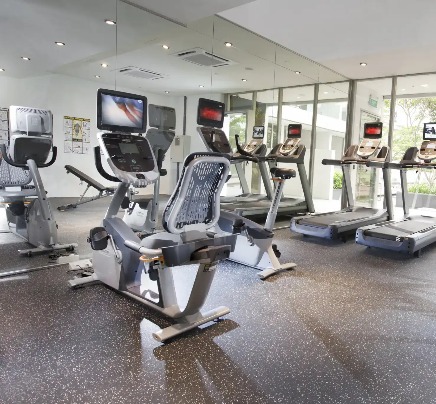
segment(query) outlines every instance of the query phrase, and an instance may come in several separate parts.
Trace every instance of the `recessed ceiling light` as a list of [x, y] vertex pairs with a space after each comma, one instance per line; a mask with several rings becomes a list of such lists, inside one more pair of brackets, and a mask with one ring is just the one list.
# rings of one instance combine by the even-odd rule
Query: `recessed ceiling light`
[[325, 91], [322, 93], [327, 94], [328, 94], [328, 91]]
[[229, 42], [226, 42], [224, 43], [226, 47], [232, 47], [233, 45], [233, 44]]
[[401, 89], [401, 91], [405, 91], [407, 89], [402, 88], [404, 89]]
[[55, 44], [59, 46], [64, 46], [67, 45], [63, 42], [55, 41]]
[[5, 69], [1, 68], [0, 67], [0, 72], [5, 72]]
[[428, 84], [422, 84], [421, 87], [428, 87]]
[[116, 25], [116, 21], [108, 19], [106, 19], [105, 22], [106, 24], [111, 25]]
[[367, 64], [366, 62], [360, 62], [360, 66], [364, 67], [368, 65]]
[[242, 78], [244, 79], [240, 79], [244, 82], [248, 81], [247, 80], [247, 79]]
[[94, 77], [98, 79], [102, 77], [99, 75], [95, 75], [96, 76]]
[[297, 96], [297, 99], [301, 99], [301, 96]]
[[166, 95], [167, 94], [171, 93], [169, 91], [165, 91]]
[[294, 73], [298, 75], [302, 73], [299, 71], [295, 71], [296, 72]]
[[106, 63], [101, 63], [101, 67], [103, 68], [107, 68], [109, 65]]
[[168, 50], [169, 48], [169, 46], [165, 44], [163, 44], [162, 47], [163, 49]]
[[199, 85], [199, 88], [204, 88], [204, 85]]
[[28, 57], [21, 57], [22, 60], [28, 61], [32, 60]]

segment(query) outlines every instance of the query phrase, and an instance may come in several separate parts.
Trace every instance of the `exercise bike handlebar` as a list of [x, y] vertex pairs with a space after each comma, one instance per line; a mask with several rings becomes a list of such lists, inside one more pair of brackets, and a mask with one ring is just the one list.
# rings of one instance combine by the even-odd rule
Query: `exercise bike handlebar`
[[152, 249], [144, 247], [137, 243], [129, 240], [126, 240], [124, 243], [125, 246], [141, 254], [148, 256], [153, 256], [162, 255], [162, 250], [160, 249]]
[[102, 165], [101, 158], [101, 151], [99, 146], [95, 146], [97, 147], [94, 147], [94, 151], [95, 163], [97, 170], [102, 177], [110, 181], [115, 182], [122, 182], [116, 177], [111, 175], [105, 171]]
[[[23, 164], [17, 163], [11, 160], [8, 155], [7, 153], [5, 144], [1, 144], [3, 145], [0, 145], [0, 149], [2, 157], [8, 164], [15, 167], [28, 169], [28, 165], [27, 164]], [[50, 166], [53, 165], [56, 160], [57, 156], [57, 147], [53, 145], [52, 152], [52, 157], [49, 162], [41, 164], [37, 164], [38, 169], [39, 168], [45, 168]]]

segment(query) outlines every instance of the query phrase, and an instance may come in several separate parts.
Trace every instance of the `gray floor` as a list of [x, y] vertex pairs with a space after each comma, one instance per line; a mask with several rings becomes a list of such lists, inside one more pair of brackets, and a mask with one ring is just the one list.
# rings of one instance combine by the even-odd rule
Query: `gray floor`
[[[286, 229], [276, 233], [282, 261], [290, 260], [298, 264], [297, 269], [262, 282], [257, 279], [255, 270], [229, 263], [220, 264], [206, 308], [227, 304], [231, 310], [225, 321], [198, 329], [166, 345], [162, 345], [152, 339], [151, 333], [169, 322], [158, 318], [149, 310], [101, 285], [70, 291], [65, 266], [31, 273], [23, 277], [0, 281], [0, 403], [436, 403], [436, 248], [425, 248], [422, 258], [417, 259], [347, 243], [322, 241], [290, 234]], [[80, 251], [86, 254], [89, 250], [84, 240], [90, 227], [99, 223], [108, 201], [102, 200], [70, 212], [56, 212], [62, 238], [80, 241]], [[2, 265], [17, 265], [10, 248], [6, 256], [4, 243], [0, 248]], [[192, 270], [178, 270], [184, 284], [192, 278]], [[35, 265], [34, 260], [47, 260], [39, 257], [17, 261], [23, 266]]]

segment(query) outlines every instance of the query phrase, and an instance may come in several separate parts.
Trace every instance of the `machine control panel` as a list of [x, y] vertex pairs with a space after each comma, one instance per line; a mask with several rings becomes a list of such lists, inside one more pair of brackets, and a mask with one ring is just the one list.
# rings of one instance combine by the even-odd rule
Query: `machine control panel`
[[106, 132], [108, 133], [100, 133], [97, 135], [100, 145], [108, 163], [114, 173], [121, 181], [131, 183], [137, 186], [145, 186], [157, 179], [158, 175], [156, 162], [148, 140], [143, 137], [130, 134]]
[[432, 141], [424, 140], [420, 147], [418, 152], [417, 157], [427, 163], [431, 162], [432, 160], [436, 159], [436, 141]]
[[207, 148], [214, 152], [230, 154], [232, 150], [228, 140], [225, 134], [221, 129], [206, 127], [199, 127], [198, 130]]
[[246, 152], [251, 154], [255, 154], [258, 149], [263, 145], [263, 140], [261, 139], [252, 139], [250, 142], [242, 146], [242, 149]]
[[358, 157], [363, 159], [367, 159], [375, 155], [380, 151], [381, 145], [382, 132], [383, 122], [375, 122], [373, 123], [365, 123], [364, 128], [364, 136], [358, 148], [357, 153]]
[[282, 145], [279, 150], [279, 153], [285, 156], [288, 156], [294, 153], [298, 147], [300, 143], [301, 139], [299, 138], [288, 138]]

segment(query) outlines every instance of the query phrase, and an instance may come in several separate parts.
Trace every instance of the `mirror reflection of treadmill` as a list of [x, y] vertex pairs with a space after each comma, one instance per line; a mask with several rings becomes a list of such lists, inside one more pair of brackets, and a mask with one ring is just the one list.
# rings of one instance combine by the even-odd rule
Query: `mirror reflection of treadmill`
[[436, 125], [436, 123], [424, 124], [423, 137], [423, 141], [419, 149], [415, 147], [408, 148], [405, 153], [402, 160], [398, 163], [388, 163], [387, 166], [391, 169], [396, 169], [400, 171], [404, 219], [396, 221], [390, 221], [369, 226], [362, 227], [357, 230], [356, 237], [356, 242], [363, 245], [391, 250], [420, 256], [422, 248], [427, 246], [436, 242], [436, 209], [426, 208], [421, 208], [416, 210], [415, 214], [411, 215], [409, 212], [410, 205], [415, 206], [416, 193], [412, 205], [409, 201], [411, 196], [408, 192], [407, 177], [407, 171], [410, 169], [436, 169], [436, 137], [432, 130]]
[[[344, 187], [348, 203], [348, 207], [339, 211], [292, 218], [290, 230], [305, 235], [331, 239], [341, 238], [345, 240], [346, 235], [354, 233], [359, 227], [389, 220], [392, 216], [392, 203], [391, 198], [386, 198], [390, 191], [389, 178], [387, 174], [387, 170], [384, 165], [389, 155], [389, 149], [385, 146], [381, 146], [382, 130], [382, 122], [366, 123], [364, 129], [364, 136], [359, 145], [353, 145], [348, 148], [340, 160], [323, 159], [323, 165], [341, 166], [344, 180]], [[351, 179], [350, 170], [351, 166], [357, 164], [365, 165], [376, 168], [383, 169], [383, 175], [385, 194], [385, 201], [386, 209], [382, 209], [354, 206], [354, 198], [351, 185]]]

